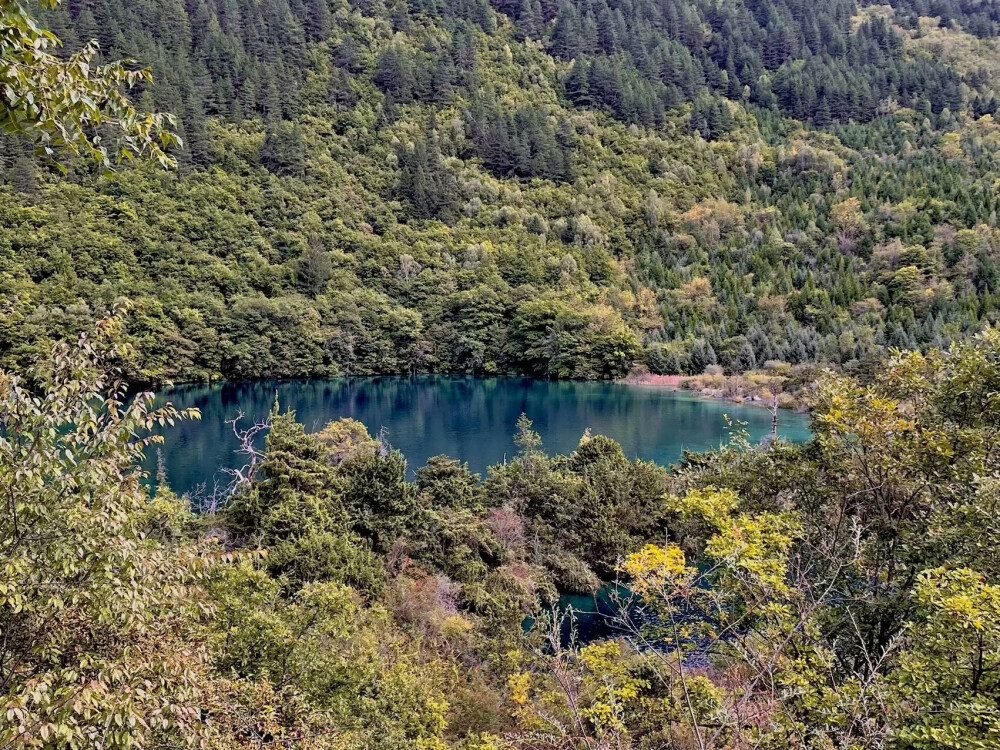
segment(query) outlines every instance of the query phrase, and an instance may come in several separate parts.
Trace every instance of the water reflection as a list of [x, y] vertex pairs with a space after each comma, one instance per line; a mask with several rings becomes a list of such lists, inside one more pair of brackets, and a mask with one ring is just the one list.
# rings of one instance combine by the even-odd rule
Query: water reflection
[[[473, 470], [484, 474], [488, 466], [514, 455], [514, 427], [521, 412], [528, 414], [549, 453], [573, 451], [585, 429], [617, 439], [628, 455], [667, 464], [676, 460], [684, 447], [701, 451], [720, 444], [727, 436], [723, 414], [745, 422], [753, 440], [761, 438], [770, 431], [770, 416], [765, 409], [704, 399], [663, 389], [614, 383], [553, 382], [518, 378], [419, 377], [342, 378], [318, 380], [187, 385], [164, 390], [157, 398], [181, 408], [195, 406], [203, 412], [200, 422], [183, 422], [164, 431], [166, 439], [162, 454], [169, 483], [176, 491], [185, 492], [210, 479], [219, 467], [235, 465], [235, 440], [226, 421], [241, 411], [247, 420], [265, 419], [277, 397], [281, 410], [292, 409], [308, 430], [315, 431], [334, 418], [351, 417], [364, 423], [373, 434], [384, 428], [391, 444], [402, 451], [414, 469], [431, 456], [443, 453], [467, 461]], [[779, 434], [790, 440], [808, 439], [808, 418], [784, 411], [779, 420]]]

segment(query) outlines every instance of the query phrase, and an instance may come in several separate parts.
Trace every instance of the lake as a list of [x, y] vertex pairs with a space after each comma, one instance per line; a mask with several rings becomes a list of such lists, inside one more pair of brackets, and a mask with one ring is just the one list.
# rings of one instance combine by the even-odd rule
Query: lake
[[[181, 422], [163, 431], [166, 441], [160, 448], [170, 487], [182, 494], [211, 479], [221, 466], [236, 466], [236, 441], [227, 422], [241, 409], [247, 421], [266, 418], [277, 394], [282, 410], [292, 409], [309, 431], [317, 431], [329, 421], [348, 416], [365, 424], [373, 435], [384, 429], [391, 445], [403, 452], [413, 470], [433, 455], [444, 454], [464, 460], [477, 473], [516, 454], [513, 437], [518, 416], [526, 412], [549, 454], [572, 452], [585, 429], [617, 439], [628, 455], [667, 465], [679, 459], [683, 449], [706, 450], [727, 441], [725, 414], [744, 423], [754, 441], [770, 433], [770, 414], [763, 408], [703, 398], [663, 388], [618, 383], [543, 381], [524, 378], [482, 378], [439, 376], [410, 377], [362, 377], [177, 386], [160, 391], [157, 401], [171, 401], [177, 408], [198, 407], [202, 420]], [[809, 417], [784, 410], [779, 415], [779, 435], [793, 442], [809, 439]], [[155, 467], [155, 456], [149, 456], [149, 468]]]

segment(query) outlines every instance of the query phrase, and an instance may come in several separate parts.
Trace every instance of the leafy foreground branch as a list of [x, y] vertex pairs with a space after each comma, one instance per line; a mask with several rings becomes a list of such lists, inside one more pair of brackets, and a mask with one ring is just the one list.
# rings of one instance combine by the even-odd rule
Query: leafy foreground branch
[[61, 345], [26, 378], [0, 374], [0, 485], [4, 510], [0, 522], [0, 707], [0, 747], [125, 747], [150, 744], [170, 736], [191, 736], [200, 722], [201, 684], [207, 665], [204, 643], [194, 632], [205, 602], [199, 590], [215, 553], [207, 542], [181, 541], [182, 509], [168, 498], [152, 500], [142, 490], [137, 463], [151, 438], [136, 438], [158, 424], [189, 416], [167, 408], [151, 410], [151, 394], [124, 404], [124, 384], [105, 375], [96, 365], [118, 321], [108, 321], [93, 339], [82, 338], [76, 347]]
[[[170, 129], [177, 122], [170, 114], [142, 113], [136, 109], [125, 92], [153, 79], [148, 69], [129, 69], [130, 61], [101, 64], [97, 62], [100, 48], [95, 40], [63, 59], [49, 51], [62, 45], [61, 40], [51, 32], [42, 28], [20, 0], [0, 0], [0, 128], [3, 132], [27, 137], [45, 157], [54, 157], [65, 152], [83, 155], [106, 169], [115, 163], [137, 157], [156, 161], [166, 168], [176, 166], [176, 161], [166, 153], [171, 145], [180, 145], [180, 138]], [[62, 0], [40, 0], [43, 7], [56, 8]]]
[[[126, 401], [122, 385], [106, 373], [122, 321], [113, 318], [75, 346], [60, 345], [25, 377], [0, 376], [0, 748], [551, 748], [888, 748], [899, 750], [1000, 747], [1000, 562], [996, 550], [998, 484], [995, 477], [1000, 419], [1000, 336], [991, 331], [946, 352], [897, 355], [868, 383], [830, 376], [818, 387], [813, 442], [756, 447], [739, 440], [717, 452], [686, 456], [673, 472], [626, 458], [614, 440], [586, 435], [571, 455], [547, 457], [526, 418], [519, 425], [519, 454], [481, 480], [458, 461], [436, 456], [410, 480], [403, 457], [347, 419], [309, 435], [291, 414], [273, 413], [258, 477], [239, 484], [224, 508], [196, 516], [165, 489], [150, 498], [138, 467], [155, 424], [196, 415], [155, 408], [147, 395]], [[581, 644], [565, 638], [562, 615], [548, 612], [559, 591], [588, 591], [617, 574], [625, 585], [617, 639]]]

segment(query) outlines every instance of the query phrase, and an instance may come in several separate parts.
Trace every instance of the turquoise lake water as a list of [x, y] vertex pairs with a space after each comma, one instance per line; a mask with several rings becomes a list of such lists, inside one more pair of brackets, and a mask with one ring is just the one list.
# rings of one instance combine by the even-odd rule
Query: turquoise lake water
[[[586, 429], [617, 439], [630, 457], [643, 457], [667, 466], [679, 458], [683, 449], [706, 450], [728, 439], [724, 414], [744, 422], [754, 441], [770, 433], [770, 414], [763, 408], [707, 399], [662, 388], [614, 383], [540, 381], [523, 378], [475, 378], [436, 376], [349, 378], [178, 386], [160, 391], [158, 401], [169, 401], [179, 408], [196, 407], [202, 411], [202, 420], [182, 422], [164, 431], [165, 443], [160, 448], [170, 486], [181, 494], [211, 480], [220, 467], [237, 465], [236, 442], [226, 421], [242, 410], [247, 420], [265, 419], [277, 395], [282, 410], [292, 409], [309, 431], [319, 430], [329, 421], [348, 416], [364, 423], [373, 435], [384, 429], [391, 444], [403, 452], [413, 470], [431, 456], [445, 454], [468, 462], [473, 471], [484, 474], [488, 467], [516, 454], [513, 437], [518, 416], [526, 412], [549, 453], [571, 453]], [[779, 434], [790, 441], [802, 441], [810, 436], [807, 416], [782, 410], [779, 420]], [[156, 458], [149, 456], [151, 469]]]

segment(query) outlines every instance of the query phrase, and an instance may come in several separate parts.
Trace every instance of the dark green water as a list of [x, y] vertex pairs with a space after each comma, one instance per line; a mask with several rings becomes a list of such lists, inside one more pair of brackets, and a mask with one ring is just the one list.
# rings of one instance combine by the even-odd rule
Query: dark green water
[[[562, 594], [555, 608], [546, 613], [546, 623], [551, 622], [551, 617], [558, 617], [561, 642], [567, 645], [573, 636], [582, 644], [597, 640], [612, 639], [619, 636], [629, 634], [630, 628], [625, 627], [621, 619], [624, 614], [634, 624], [640, 617], [631, 594], [624, 586], [612, 583], [604, 586], [592, 594]], [[525, 623], [525, 628], [532, 627], [535, 619], [530, 617]]]
[[[684, 448], [702, 450], [717, 446], [728, 438], [723, 414], [745, 422], [753, 440], [759, 439], [770, 432], [770, 414], [762, 408], [704, 399], [659, 388], [611, 383], [557, 382], [515, 378], [419, 377], [349, 378], [182, 386], [164, 390], [158, 397], [180, 407], [199, 407], [203, 419], [180, 423], [164, 432], [166, 440], [161, 449], [170, 486], [181, 494], [211, 479], [220, 466], [235, 465], [235, 440], [226, 421], [242, 410], [248, 420], [266, 418], [277, 392], [282, 410], [292, 409], [310, 432], [332, 420], [347, 416], [363, 422], [374, 435], [384, 427], [390, 443], [403, 452], [414, 470], [433, 455], [446, 454], [468, 462], [473, 471], [485, 473], [487, 467], [515, 454], [512, 437], [519, 414], [527, 413], [549, 453], [572, 452], [585, 429], [617, 439], [629, 456], [647, 458], [666, 465], [677, 460]], [[808, 417], [790, 412], [780, 413], [779, 435], [795, 442], [809, 438]]]

